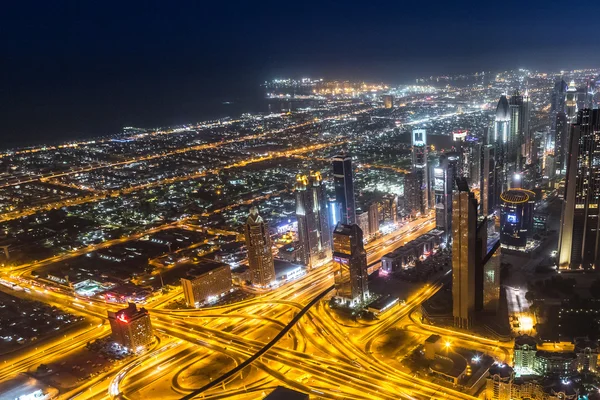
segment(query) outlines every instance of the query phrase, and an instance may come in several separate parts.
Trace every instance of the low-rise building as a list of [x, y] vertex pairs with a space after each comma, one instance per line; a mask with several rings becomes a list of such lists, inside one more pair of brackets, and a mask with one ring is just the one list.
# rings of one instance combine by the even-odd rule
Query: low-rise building
[[577, 373], [577, 355], [573, 352], [557, 352], [543, 351], [537, 350], [534, 362], [534, 370], [538, 375], [545, 376], [556, 376], [562, 378], [567, 378], [572, 376]]
[[146, 346], [153, 342], [153, 332], [150, 317], [148, 311], [144, 308], [138, 309], [134, 303], [129, 303], [128, 307], [116, 312], [108, 311], [108, 318], [111, 328], [113, 340], [123, 347], [131, 351], [137, 351], [141, 350]]
[[186, 304], [190, 307], [198, 307], [204, 304], [213, 302], [232, 290], [232, 275], [230, 267], [226, 264], [210, 260], [202, 259], [189, 270], [186, 278], [181, 278], [181, 282]]

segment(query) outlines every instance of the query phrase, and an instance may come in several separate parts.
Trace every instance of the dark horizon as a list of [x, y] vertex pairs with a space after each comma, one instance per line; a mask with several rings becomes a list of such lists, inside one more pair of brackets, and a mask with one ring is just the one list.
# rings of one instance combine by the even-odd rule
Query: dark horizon
[[[3, 13], [1, 41], [5, 57], [1, 68], [5, 81], [0, 89], [0, 139], [5, 147], [117, 133], [124, 126], [152, 127], [190, 123], [222, 115], [220, 102], [255, 96], [263, 80], [279, 77], [300, 76], [363, 80], [372, 82], [403, 83], [425, 76], [527, 68], [548, 71], [592, 67], [600, 62], [599, 45], [582, 39], [592, 37], [597, 26], [590, 24], [578, 26], [577, 36], [553, 34], [547, 27], [563, 27], [568, 23], [560, 6], [539, 1], [524, 3], [510, 1], [503, 4], [453, 4], [451, 8], [445, 2], [431, 1], [428, 6], [353, 2], [342, 5], [305, 2], [297, 4], [262, 3], [258, 5], [232, 2], [224, 5], [183, 2], [174, 7], [158, 2], [130, 3], [104, 2], [101, 7], [90, 4], [65, 2], [56, 4], [37, 2], [10, 4]], [[574, 5], [569, 10], [569, 16], [587, 12], [585, 5]]]

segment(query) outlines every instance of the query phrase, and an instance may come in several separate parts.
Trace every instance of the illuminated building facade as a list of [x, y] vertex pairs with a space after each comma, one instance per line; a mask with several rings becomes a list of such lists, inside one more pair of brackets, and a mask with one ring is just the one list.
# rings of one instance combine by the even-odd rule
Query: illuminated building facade
[[600, 228], [598, 207], [600, 203], [600, 148], [598, 144], [600, 140], [600, 110], [583, 109], [578, 114], [576, 123], [571, 126], [571, 136], [565, 186], [565, 198], [562, 211], [558, 253], [559, 268], [565, 269], [593, 268], [598, 264], [600, 256], [599, 247], [600, 236], [598, 232]]
[[384, 105], [385, 109], [389, 109], [393, 108], [394, 97], [395, 96], [387, 94], [389, 95], [383, 95], [382, 98]]
[[123, 347], [131, 351], [138, 351], [153, 342], [153, 334], [151, 321], [148, 311], [144, 308], [137, 309], [135, 303], [129, 303], [127, 308], [120, 310], [116, 312], [108, 311], [108, 318], [111, 328], [113, 340]]
[[353, 176], [352, 161], [351, 156], [347, 153], [343, 152], [335, 156], [334, 156], [332, 160], [335, 192], [337, 207], [339, 211], [339, 216], [336, 220], [343, 224], [354, 224], [356, 221], [356, 210], [353, 180]]
[[528, 91], [525, 91], [522, 102], [521, 133], [522, 142], [521, 143], [521, 149], [522, 161], [518, 168], [522, 168], [526, 165], [531, 165], [534, 158], [535, 158], [534, 145], [535, 142], [530, 127], [531, 103]]
[[211, 303], [232, 290], [232, 275], [230, 266], [223, 263], [207, 260], [203, 260], [206, 261], [196, 266], [188, 272], [188, 277], [181, 278], [181, 282], [185, 300], [188, 307], [198, 307], [206, 303]]
[[468, 329], [472, 327], [475, 308], [475, 296], [476, 284], [475, 279], [476, 257], [477, 215], [477, 202], [473, 193], [469, 190], [467, 180], [459, 177], [456, 181], [457, 189], [453, 195], [452, 212], [452, 230], [453, 234], [452, 251], [452, 289], [454, 325], [459, 328]]
[[509, 105], [507, 97], [504, 95], [502, 95], [499, 101], [497, 106], [495, 119], [494, 130], [493, 143], [499, 143], [503, 145], [509, 142], [510, 124], [510, 120]]
[[298, 175], [296, 179], [295, 189], [296, 205], [296, 215], [298, 223], [298, 234], [299, 240], [302, 246], [300, 260], [307, 267], [312, 268], [320, 266], [331, 260], [331, 233], [328, 219], [327, 202], [325, 187], [319, 172], [311, 172], [310, 176], [302, 175]]
[[567, 89], [566, 98], [566, 113], [567, 119], [569, 123], [574, 123], [576, 120], [578, 111], [577, 110], [577, 89], [574, 81], [571, 81]]
[[567, 116], [562, 110], [556, 114], [554, 123], [555, 131], [555, 153], [554, 151], [556, 167], [560, 174], [565, 174], [568, 155], [568, 139], [569, 125]]
[[534, 363], [537, 350], [537, 343], [534, 337], [527, 335], [516, 336], [513, 349], [513, 365], [518, 374], [523, 375], [528, 375], [533, 374]]
[[535, 201], [535, 193], [524, 189], [511, 189], [501, 194], [500, 240], [503, 247], [511, 249], [524, 250], [527, 244], [527, 241], [533, 230], [533, 221]]
[[445, 232], [445, 242], [448, 243], [451, 238], [452, 210], [452, 196], [453, 180], [454, 174], [451, 166], [448, 162], [446, 156], [441, 156], [439, 162], [438, 166], [434, 168], [434, 188], [436, 221], [436, 228]]
[[494, 312], [498, 310], [500, 295], [500, 277], [501, 255], [501, 248], [499, 240], [493, 247], [482, 262], [483, 266], [482, 270], [483, 276], [483, 310], [487, 312]]
[[504, 364], [495, 364], [490, 367], [488, 376], [486, 380], [485, 397], [486, 400], [512, 400], [512, 385], [514, 378], [514, 372], [512, 368]]
[[429, 178], [427, 143], [426, 131], [423, 129], [413, 129], [412, 134], [412, 150], [413, 172], [415, 181], [416, 193], [411, 194], [415, 196], [417, 210], [423, 215], [425, 215], [429, 209], [430, 205], [429, 192], [430, 188], [429, 183]]
[[498, 204], [499, 194], [502, 183], [502, 172], [500, 163], [497, 162], [498, 152], [498, 146], [495, 144], [486, 144], [482, 146], [480, 179], [480, 205], [481, 215], [488, 216], [493, 213]]
[[371, 236], [375, 236], [379, 233], [380, 223], [380, 217], [378, 204], [374, 202], [374, 203], [370, 204], [368, 210], [368, 217], [369, 229], [368, 231]]
[[367, 264], [367, 257], [363, 242], [363, 234], [357, 224], [349, 225], [339, 223], [336, 227], [333, 233], [333, 245], [334, 277], [336, 297], [348, 305], [353, 306], [363, 303], [369, 298]]
[[266, 224], [258, 212], [258, 207], [252, 207], [246, 223], [244, 227], [245, 240], [248, 256], [248, 265], [250, 270], [251, 280], [253, 285], [261, 287], [268, 287], [275, 279], [274, 261], [272, 251], [271, 238]]
[[529, 125], [529, 112], [528, 105], [524, 101], [524, 97], [516, 90], [509, 100], [510, 125], [509, 132], [509, 139], [507, 143], [506, 152], [504, 161], [507, 165], [508, 171], [512, 172], [519, 171], [521, 167], [522, 151], [522, 147], [524, 140], [524, 134]]

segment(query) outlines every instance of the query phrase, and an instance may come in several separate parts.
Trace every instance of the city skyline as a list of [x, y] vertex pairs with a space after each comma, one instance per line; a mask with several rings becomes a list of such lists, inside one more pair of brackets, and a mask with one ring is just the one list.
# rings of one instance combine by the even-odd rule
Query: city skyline
[[279, 76], [256, 84], [268, 109], [198, 122], [160, 127], [127, 126], [117, 135], [0, 152], [0, 398], [146, 399], [255, 398], [422, 400], [441, 397], [454, 400], [571, 400], [600, 398], [600, 315], [598, 257], [598, 153], [600, 68], [563, 71], [518, 69], [482, 74], [425, 76], [406, 84], [337, 78]]

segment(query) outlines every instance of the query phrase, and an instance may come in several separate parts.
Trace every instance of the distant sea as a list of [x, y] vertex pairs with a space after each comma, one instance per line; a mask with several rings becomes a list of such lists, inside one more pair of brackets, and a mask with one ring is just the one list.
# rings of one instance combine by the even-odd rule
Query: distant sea
[[189, 124], [226, 117], [235, 118], [244, 113], [274, 113], [304, 107], [317, 102], [304, 100], [296, 101], [290, 101], [275, 99], [267, 99], [262, 91], [256, 93], [252, 93], [241, 96], [220, 96], [209, 99], [205, 98], [200, 95], [192, 100], [186, 99], [179, 104], [177, 99], [169, 99], [165, 108], [158, 106], [145, 108], [139, 112], [135, 110], [130, 111], [127, 119], [120, 115], [115, 115], [113, 121], [110, 115], [106, 115], [106, 119], [95, 121], [86, 120], [85, 124], [80, 122], [77, 127], [69, 132], [64, 132], [58, 127], [49, 132], [39, 131], [30, 133], [26, 135], [12, 135], [4, 138], [0, 144], [0, 148], [11, 149], [32, 146], [57, 144], [72, 141], [87, 140], [121, 133], [123, 127], [128, 126], [151, 129]]

